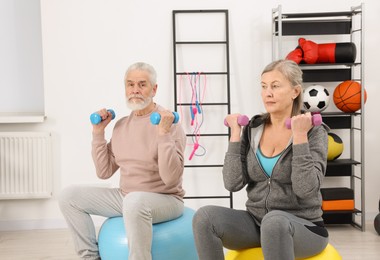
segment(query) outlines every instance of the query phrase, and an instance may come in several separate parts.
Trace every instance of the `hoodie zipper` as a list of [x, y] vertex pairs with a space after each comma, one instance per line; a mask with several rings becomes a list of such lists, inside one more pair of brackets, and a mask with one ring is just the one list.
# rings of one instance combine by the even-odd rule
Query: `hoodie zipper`
[[[269, 212], [268, 203], [268, 198], [271, 191], [271, 178], [263, 169], [257, 157], [256, 153], [255, 152], [255, 156], [258, 163], [262, 171], [262, 172], [267, 178], [268, 192], [265, 199], [265, 208], [267, 214]], [[274, 170], [278, 163], [286, 152], [286, 151], [290, 149], [291, 145], [290, 143], [282, 153], [278, 160], [277, 161], [273, 168], [272, 175], [270, 176], [273, 176]]]
[[270, 212], [269, 211], [267, 205], [267, 199], [269, 195], [271, 186], [270, 187], [271, 181], [271, 177], [266, 173], [262, 167], [262, 166], [257, 156], [256, 152], [254, 152], [255, 157], [258, 164], [261, 170], [262, 174], [267, 178], [267, 182], [268, 188], [269, 189], [265, 199], [265, 205], [266, 213]]

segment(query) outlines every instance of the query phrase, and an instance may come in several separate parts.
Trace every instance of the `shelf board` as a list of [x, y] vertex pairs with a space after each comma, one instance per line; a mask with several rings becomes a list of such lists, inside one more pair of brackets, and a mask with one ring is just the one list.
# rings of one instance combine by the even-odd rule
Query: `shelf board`
[[43, 123], [46, 118], [46, 116], [42, 114], [36, 113], [0, 113], [0, 123]]
[[301, 68], [303, 72], [303, 81], [306, 82], [339, 82], [349, 80], [351, 80], [352, 71], [351, 67], [346, 67], [348, 68], [320, 69], [303, 69]]
[[332, 211], [323, 211], [322, 219], [323, 218], [324, 219], [324, 223], [327, 224], [352, 224], [354, 223], [353, 218], [353, 214], [357, 214], [362, 212], [354, 208], [354, 210], [350, 210]]
[[348, 176], [352, 176], [353, 174], [352, 166], [360, 164], [360, 162], [350, 159], [335, 159], [337, 160], [327, 162], [327, 167], [325, 176], [328, 177], [335, 177]]
[[316, 18], [339, 17], [350, 17], [354, 15], [355, 14], [360, 13], [357, 11], [344, 11], [342, 12], [326, 12], [306, 13], [284, 13], [281, 15], [285, 18]]
[[353, 209], [355, 210], [333, 210], [323, 211], [323, 214], [348, 214], [346, 213], [351, 214], [353, 213], [358, 214], [356, 213], [361, 213], [361, 211], [357, 209]]
[[[351, 32], [352, 24], [351, 20], [334, 21], [324, 20], [294, 20], [290, 21], [284, 20], [282, 22], [282, 36], [293, 36], [316, 35], [349, 35]], [[276, 20], [276, 32], [278, 32], [278, 23]]]
[[[282, 35], [288, 36], [295, 35], [323, 35], [350, 34], [352, 27], [352, 16], [361, 12], [357, 11], [348, 11], [344, 12], [337, 12], [315, 13], [286, 13], [282, 14]], [[278, 23], [279, 17], [274, 17], [275, 21], [276, 32], [278, 32]]]
[[355, 160], [349, 159], [335, 159], [337, 160], [329, 161], [328, 160], [328, 165], [330, 166], [347, 165], [357, 165], [361, 163]]
[[350, 113], [340, 112], [322, 112], [321, 115], [325, 117], [348, 117], [360, 115], [362, 114], [359, 112]]
[[348, 113], [340, 112], [325, 112], [327, 113], [322, 112], [321, 114], [323, 119], [323, 122], [327, 125], [332, 129], [350, 129], [354, 128], [353, 121], [352, 117], [357, 116], [362, 116], [361, 112]]
[[303, 68], [306, 69], [310, 67], [319, 67], [335, 69], [337, 68], [357, 66], [361, 65], [362, 64], [358, 62], [352, 63], [342, 62], [344, 63], [317, 63], [313, 64], [301, 63], [299, 65], [303, 70]]

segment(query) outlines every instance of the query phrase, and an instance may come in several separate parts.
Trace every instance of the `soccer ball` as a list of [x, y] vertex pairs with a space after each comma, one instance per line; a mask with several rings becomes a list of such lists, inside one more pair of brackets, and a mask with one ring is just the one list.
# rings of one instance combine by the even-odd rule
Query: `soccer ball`
[[303, 98], [304, 109], [309, 112], [320, 112], [324, 110], [328, 107], [330, 100], [330, 96], [328, 90], [324, 87], [320, 85], [313, 85], [304, 89]]

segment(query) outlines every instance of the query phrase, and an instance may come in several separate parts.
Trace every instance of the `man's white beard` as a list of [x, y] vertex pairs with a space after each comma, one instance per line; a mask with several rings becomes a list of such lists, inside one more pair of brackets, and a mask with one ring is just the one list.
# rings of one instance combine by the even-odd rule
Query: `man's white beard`
[[[151, 103], [152, 99], [152, 97], [150, 96], [146, 98], [145, 98], [141, 95], [132, 95], [128, 97], [126, 97], [126, 101], [127, 107], [133, 111], [140, 110], [144, 109], [145, 108]], [[136, 102], [129, 100], [133, 97], [139, 98], [142, 100], [138, 102]]]

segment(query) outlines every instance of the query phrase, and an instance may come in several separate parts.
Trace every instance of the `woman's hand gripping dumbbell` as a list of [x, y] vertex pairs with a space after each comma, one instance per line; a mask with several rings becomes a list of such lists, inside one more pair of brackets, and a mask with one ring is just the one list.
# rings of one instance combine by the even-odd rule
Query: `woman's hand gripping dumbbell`
[[320, 125], [322, 122], [322, 118], [320, 114], [315, 114], [313, 115], [312, 116], [310, 112], [307, 113], [294, 116], [290, 119], [285, 120], [285, 126], [292, 131], [292, 141], [293, 145], [301, 144], [303, 143], [307, 143], [308, 141], [308, 133], [313, 127], [314, 126]]
[[[242, 126], [246, 126], [249, 122], [249, 118], [245, 115], [238, 115], [237, 117], [237, 121], [238, 125]], [[227, 121], [227, 116], [224, 120], [224, 125], [228, 127], [229, 127], [229, 125]], [[228, 116], [232, 116], [234, 115], [230, 115]]]
[[[322, 118], [320, 114], [313, 114], [311, 118], [311, 122], [313, 126], [316, 126], [321, 125], [322, 121]], [[285, 124], [288, 129], [291, 129], [291, 118], [287, 118], [289, 119], [286, 119]]]
[[241, 127], [241, 126], [245, 126], [248, 125], [249, 121], [249, 119], [246, 115], [236, 114], [229, 114], [224, 120], [224, 125], [231, 128], [230, 142], [236, 142], [240, 141]]

